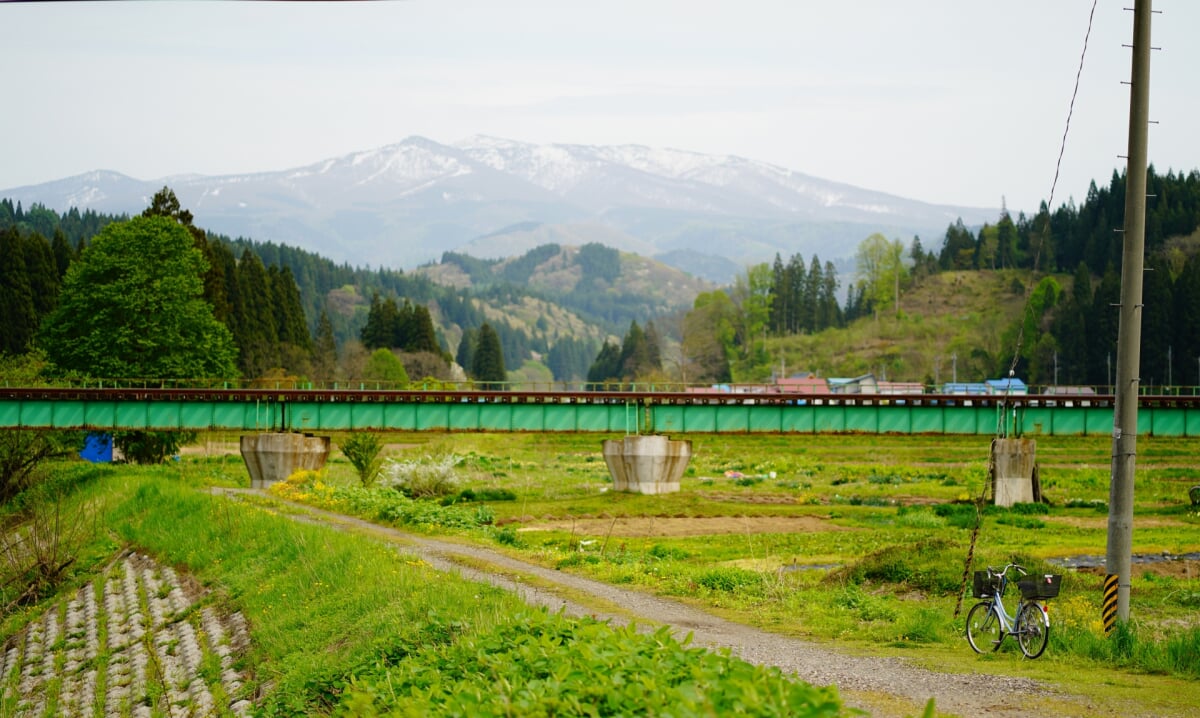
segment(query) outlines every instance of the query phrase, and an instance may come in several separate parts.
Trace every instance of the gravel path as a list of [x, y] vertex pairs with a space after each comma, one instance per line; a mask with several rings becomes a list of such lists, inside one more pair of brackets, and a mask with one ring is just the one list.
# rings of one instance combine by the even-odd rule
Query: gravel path
[[[576, 615], [588, 615], [622, 625], [633, 620], [640, 624], [670, 625], [682, 636], [691, 633], [695, 645], [729, 649], [732, 654], [755, 664], [772, 665], [815, 685], [836, 685], [848, 705], [870, 710], [877, 716], [918, 714], [929, 698], [934, 697], [939, 714], [1003, 717], [1029, 715], [1032, 707], [1048, 700], [1078, 702], [1079, 713], [1102, 714], [1086, 698], [1071, 696], [1044, 682], [999, 675], [954, 674], [922, 669], [900, 658], [853, 656], [815, 643], [767, 632], [715, 616], [678, 601], [619, 587], [522, 561], [483, 547], [424, 537], [346, 516], [293, 504], [304, 511], [292, 518], [365, 531], [398, 544], [398, 549], [416, 555], [434, 567], [513, 591], [529, 603]], [[563, 596], [588, 595], [600, 600], [588, 606]], [[487, 563], [487, 570], [472, 568], [464, 563]], [[621, 607], [611, 612], [599, 607], [606, 604]]]

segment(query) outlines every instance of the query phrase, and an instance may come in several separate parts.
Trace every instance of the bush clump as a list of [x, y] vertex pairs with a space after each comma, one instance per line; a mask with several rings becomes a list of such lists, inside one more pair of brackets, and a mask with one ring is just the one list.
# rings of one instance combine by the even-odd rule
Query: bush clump
[[387, 479], [386, 483], [411, 498], [434, 498], [448, 496], [457, 492], [460, 480], [457, 469], [461, 461], [460, 457], [451, 453], [438, 456], [427, 455], [419, 459], [393, 460], [388, 463], [384, 470]]
[[636, 715], [710, 716], [715, 715], [785, 715], [803, 718], [843, 715], [835, 687], [820, 688], [786, 678], [777, 668], [756, 666], [739, 659], [678, 642], [666, 627], [646, 636], [631, 626], [618, 629], [590, 619], [570, 620], [559, 615], [544, 614], [472, 635], [464, 635], [450, 645], [427, 647], [389, 667], [354, 681], [340, 708], [352, 715], [381, 715], [400, 705], [406, 715], [632, 716]]

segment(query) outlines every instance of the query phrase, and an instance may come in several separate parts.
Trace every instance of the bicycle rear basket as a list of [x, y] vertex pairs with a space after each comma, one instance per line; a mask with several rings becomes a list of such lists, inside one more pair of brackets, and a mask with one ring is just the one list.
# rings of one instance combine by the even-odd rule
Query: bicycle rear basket
[[999, 589], [1001, 576], [989, 576], [987, 571], [975, 571], [973, 578], [974, 583], [973, 592], [973, 596], [977, 598], [991, 598]]
[[1022, 580], [1018, 583], [1023, 599], [1046, 599], [1058, 597], [1062, 575], [1047, 574], [1036, 578]]

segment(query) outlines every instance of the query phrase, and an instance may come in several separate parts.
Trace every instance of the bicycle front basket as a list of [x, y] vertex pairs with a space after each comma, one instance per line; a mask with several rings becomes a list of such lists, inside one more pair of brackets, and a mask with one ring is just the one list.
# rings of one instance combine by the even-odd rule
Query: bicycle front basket
[[1017, 583], [1024, 599], [1049, 599], [1059, 596], [1062, 575], [1047, 574], [1036, 578], [1022, 580]]
[[998, 592], [1000, 583], [1000, 576], [989, 576], [987, 571], [975, 571], [973, 577], [973, 596], [977, 598], [989, 598], [993, 596]]

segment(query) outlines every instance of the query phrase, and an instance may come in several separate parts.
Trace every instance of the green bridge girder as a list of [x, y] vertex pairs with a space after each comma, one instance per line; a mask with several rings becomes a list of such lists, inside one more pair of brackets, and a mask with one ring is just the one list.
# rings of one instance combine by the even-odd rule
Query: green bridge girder
[[[340, 432], [368, 430], [393, 431], [578, 432], [611, 433], [770, 433], [774, 434], [857, 433], [1070, 436], [1112, 435], [1112, 397], [1070, 401], [1057, 397], [1002, 397], [847, 395], [727, 395], [671, 393], [463, 392], [300, 391], [137, 389], [0, 389], [0, 429], [189, 430]], [[1200, 437], [1200, 404], [1191, 397], [1144, 397], [1139, 408], [1139, 435]]]

